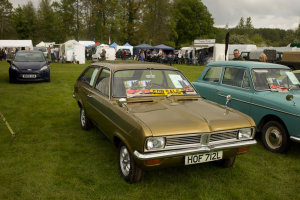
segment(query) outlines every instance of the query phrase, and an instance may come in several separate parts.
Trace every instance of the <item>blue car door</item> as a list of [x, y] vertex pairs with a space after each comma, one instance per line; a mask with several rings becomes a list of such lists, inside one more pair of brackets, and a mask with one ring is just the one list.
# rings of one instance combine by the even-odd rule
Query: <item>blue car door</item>
[[204, 71], [204, 75], [199, 78], [196, 82], [193, 82], [193, 84], [196, 90], [197, 90], [201, 97], [205, 98], [212, 101], [216, 101], [217, 95], [217, 88], [219, 84], [222, 72], [222, 67], [214, 66], [212, 66], [205, 69], [207, 71]]
[[221, 83], [216, 89], [217, 89], [217, 94], [218, 96], [216, 102], [220, 104], [225, 105], [226, 103], [226, 97], [231, 94], [231, 99], [228, 104], [228, 106], [232, 108], [240, 111], [244, 113], [249, 115], [250, 114], [251, 104], [253, 94], [250, 83], [248, 70], [244, 69], [245, 68], [231, 67], [225, 67]]

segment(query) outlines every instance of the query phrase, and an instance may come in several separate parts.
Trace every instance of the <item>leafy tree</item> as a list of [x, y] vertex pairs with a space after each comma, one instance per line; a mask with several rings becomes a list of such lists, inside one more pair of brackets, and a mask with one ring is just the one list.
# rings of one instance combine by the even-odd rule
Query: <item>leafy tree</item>
[[213, 31], [213, 25], [214, 21], [206, 6], [199, 0], [177, 0], [173, 3], [175, 3], [175, 9], [173, 17], [175, 21], [175, 30], [177, 34], [177, 38], [174, 38], [176, 46], [179, 48], [180, 44], [190, 42], [202, 35], [206, 35]]
[[248, 17], [246, 20], [245, 28], [249, 30], [251, 30], [255, 27], [253, 27], [251, 17]]
[[141, 34], [139, 35], [143, 36], [139, 42], [143, 42], [148, 43], [154, 45], [165, 43], [169, 40], [171, 32], [171, 23], [170, 19], [171, 13], [171, 1], [169, 0], [163, 0], [165, 1], [157, 0], [149, 0], [144, 2], [143, 9], [143, 23], [140, 29]]
[[6, 37], [9, 36], [4, 33], [9, 32], [11, 26], [10, 22], [10, 18], [13, 6], [12, 5], [9, 1], [10, 0], [0, 0], [0, 15], [1, 19], [0, 24], [1, 38], [8, 38]]
[[247, 35], [241, 35], [233, 34], [230, 36], [229, 43], [232, 44], [252, 44], [252, 42], [250, 40]]
[[20, 39], [32, 39], [35, 43], [37, 39], [37, 33], [36, 35], [37, 29], [37, 20], [36, 11], [31, 1], [28, 2], [28, 3], [21, 7], [20, 6], [17, 8], [13, 14], [12, 20], [16, 30], [17, 34]]

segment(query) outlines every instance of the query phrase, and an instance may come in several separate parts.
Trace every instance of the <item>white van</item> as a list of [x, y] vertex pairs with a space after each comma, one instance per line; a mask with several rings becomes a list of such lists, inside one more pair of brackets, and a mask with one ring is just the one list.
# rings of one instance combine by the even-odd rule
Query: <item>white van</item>
[[108, 60], [112, 61], [116, 60], [116, 52], [114, 48], [110, 47], [109, 46], [109, 45], [102, 44], [97, 47], [96, 51], [92, 56], [92, 60], [95, 61], [100, 61], [101, 59], [100, 53], [101, 54], [103, 49], [105, 49], [106, 53], [106, 60]]

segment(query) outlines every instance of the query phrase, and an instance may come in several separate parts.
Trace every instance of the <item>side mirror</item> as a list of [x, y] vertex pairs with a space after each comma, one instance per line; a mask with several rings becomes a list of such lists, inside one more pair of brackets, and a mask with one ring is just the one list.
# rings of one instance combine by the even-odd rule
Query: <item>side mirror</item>
[[47, 61], [48, 64], [52, 63], [50, 62], [52, 61]]
[[286, 96], [286, 100], [288, 101], [292, 101], [294, 97], [294, 96], [290, 94]]
[[127, 99], [125, 98], [120, 98], [118, 101], [118, 105], [121, 107], [123, 107], [123, 104], [126, 108], [128, 112], [127, 102]]
[[7, 61], [10, 65], [12, 62], [11, 60], [7, 60]]
[[230, 102], [232, 98], [231, 95], [227, 95], [226, 98], [226, 102], [225, 106], [227, 107], [228, 103]]
[[122, 106], [122, 105], [127, 103], [127, 102], [126, 98], [121, 98], [118, 100], [118, 104], [121, 108]]

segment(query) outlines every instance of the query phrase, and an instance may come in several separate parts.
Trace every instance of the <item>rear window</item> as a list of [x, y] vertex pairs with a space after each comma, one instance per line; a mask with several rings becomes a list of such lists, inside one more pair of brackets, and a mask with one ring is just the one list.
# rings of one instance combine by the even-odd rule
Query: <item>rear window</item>
[[45, 58], [42, 52], [18, 52], [15, 57], [14, 61], [17, 62], [45, 62]]

